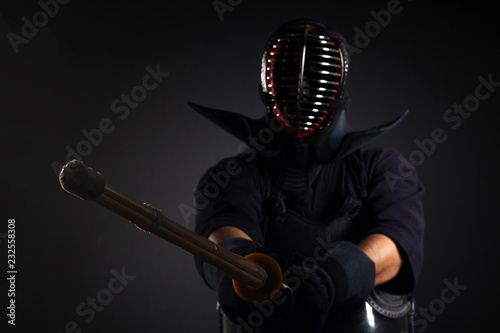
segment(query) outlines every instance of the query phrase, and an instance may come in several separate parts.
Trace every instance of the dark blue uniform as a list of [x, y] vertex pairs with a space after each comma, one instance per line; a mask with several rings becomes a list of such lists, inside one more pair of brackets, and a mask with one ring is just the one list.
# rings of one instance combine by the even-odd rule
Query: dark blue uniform
[[[206, 237], [217, 227], [234, 226], [244, 231], [258, 243], [284, 256], [299, 261], [303, 258], [314, 255], [314, 248], [329, 242], [345, 240], [355, 243], [374, 233], [381, 233], [391, 238], [397, 245], [405, 262], [398, 276], [380, 287], [380, 289], [395, 294], [406, 294], [412, 291], [422, 268], [423, 252], [424, 217], [422, 204], [423, 186], [415, 171], [402, 155], [393, 149], [366, 144], [352, 153], [321, 167], [311, 187], [300, 197], [286, 197], [277, 190], [276, 181], [279, 165], [273, 157], [267, 158], [244, 154], [222, 160], [202, 177], [198, 189], [203, 198], [197, 218], [196, 231]], [[213, 288], [217, 288], [213, 281], [206, 281]], [[201, 262], [197, 261], [198, 269], [202, 270]]]
[[[355, 231], [349, 240], [355, 242], [373, 233], [381, 233], [391, 238], [398, 246], [407, 263], [399, 276], [391, 282], [393, 292], [406, 293], [413, 289], [422, 267], [423, 255], [424, 214], [421, 200], [424, 192], [423, 186], [417, 175], [415, 170], [409, 170], [410, 165], [399, 152], [389, 148], [381, 148], [368, 144], [341, 159], [323, 166], [314, 182], [305, 194], [297, 198], [283, 198], [285, 210], [295, 212], [307, 220], [319, 224], [327, 223], [348, 214], [353, 218]], [[271, 248], [280, 239], [265, 239], [264, 226], [266, 220], [276, 209], [279, 199], [275, 184], [276, 169], [277, 165], [273, 159], [255, 158], [251, 155], [242, 154], [221, 161], [204, 175], [198, 188], [201, 194], [210, 190], [215, 197], [209, 198], [202, 206], [197, 216], [196, 232], [206, 237], [216, 228], [222, 226], [235, 226], [244, 231], [258, 243]], [[220, 171], [225, 171], [229, 178], [224, 185], [220, 179], [218, 183], [210, 175], [220, 175]], [[232, 164], [233, 176], [226, 172], [228, 163]], [[217, 185], [208, 187], [204, 188], [207, 184]], [[213, 188], [219, 189], [216, 194]], [[297, 242], [305, 242], [303, 238]]]

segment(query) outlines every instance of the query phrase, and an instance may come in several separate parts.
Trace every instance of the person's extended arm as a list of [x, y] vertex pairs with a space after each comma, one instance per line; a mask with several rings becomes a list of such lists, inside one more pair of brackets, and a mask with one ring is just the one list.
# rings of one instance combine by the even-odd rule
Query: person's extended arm
[[[394, 278], [398, 273], [402, 264], [402, 259], [396, 244], [388, 237], [382, 234], [372, 234], [363, 239], [358, 245], [361, 249], [375, 264], [376, 276], [374, 286], [380, 285]], [[238, 228], [230, 226], [226, 226], [215, 229], [208, 238], [216, 243], [218, 243], [225, 239], [233, 237], [238, 237], [250, 240], [252, 239], [244, 232]]]
[[382, 284], [394, 278], [400, 271], [402, 264], [402, 258], [396, 244], [388, 237], [382, 234], [371, 234], [362, 240], [361, 242], [357, 244], [363, 251], [375, 264], [376, 276], [374, 285], [377, 286]]

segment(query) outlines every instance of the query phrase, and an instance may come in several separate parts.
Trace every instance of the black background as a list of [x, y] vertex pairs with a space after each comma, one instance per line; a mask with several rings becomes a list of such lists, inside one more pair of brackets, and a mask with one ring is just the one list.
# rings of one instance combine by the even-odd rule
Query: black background
[[[352, 55], [350, 90], [352, 101], [347, 117], [353, 127], [361, 129], [388, 122], [409, 108], [411, 114], [394, 130], [377, 140], [377, 144], [394, 146], [409, 158], [421, 156], [417, 169], [426, 186], [425, 207], [426, 213], [425, 266], [416, 291], [418, 332], [497, 332], [498, 265], [498, 221], [496, 207], [498, 180], [497, 140], [499, 91], [492, 92], [460, 125], [443, 120], [446, 110], [474, 95], [480, 76], [500, 81], [497, 11], [493, 5], [475, 1], [400, 1], [397, 12], [382, 28], [373, 16], [395, 1], [232, 1], [233, 6], [219, 17], [212, 0], [159, 2], [143, 1], [100, 2], [74, 0], [59, 6], [59, 11], [15, 52], [8, 33], [22, 36], [23, 16], [33, 23], [33, 16], [42, 9], [36, 1], [3, 1], [0, 10], [0, 125], [1, 195], [0, 245], [1, 277], [7, 270], [7, 220], [16, 219], [16, 326], [6, 325], [9, 332], [63, 332], [70, 321], [83, 332], [216, 332], [215, 294], [206, 288], [194, 267], [192, 256], [157, 237], [141, 232], [122, 218], [93, 203], [81, 201], [60, 189], [53, 163], [65, 164], [68, 146], [75, 150], [86, 139], [82, 131], [97, 129], [102, 119], [109, 118], [115, 129], [100, 140], [82, 160], [102, 173], [108, 182], [140, 200], [161, 208], [166, 216], [193, 230], [195, 217], [182, 216], [179, 205], [192, 206], [192, 190], [203, 171], [223, 157], [236, 154], [239, 142], [195, 113], [186, 104], [187, 100], [260, 118], [264, 111], [258, 92], [261, 53], [268, 35], [285, 21], [302, 16], [318, 17], [332, 23], [357, 50]], [[121, 120], [110, 104], [142, 83], [148, 65], [170, 74]], [[115, 270], [134, 277], [92, 320], [75, 312], [79, 304], [107, 289]], [[447, 138], [425, 154], [420, 152], [414, 140], [428, 140], [436, 128], [442, 128]], [[4, 277], [0, 285], [2, 326], [7, 323], [8, 286]], [[452, 301], [445, 281], [463, 286]], [[362, 40], [359, 31], [366, 31], [367, 23], [372, 35]]]

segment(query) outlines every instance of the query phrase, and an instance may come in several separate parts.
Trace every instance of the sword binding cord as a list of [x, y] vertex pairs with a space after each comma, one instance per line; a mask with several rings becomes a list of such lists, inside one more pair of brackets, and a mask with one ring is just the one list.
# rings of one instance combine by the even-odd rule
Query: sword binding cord
[[164, 216], [163, 215], [160, 210], [157, 209], [153, 207], [156, 210], [157, 216], [156, 220], [153, 222], [150, 228], [145, 231], [147, 231], [151, 233], [156, 233], [154, 232], [158, 229], [162, 222]]
[[159, 227], [160, 226], [163, 219], [163, 215], [160, 210], [151, 205], [147, 203], [144, 203], [144, 204], [149, 206], [156, 210], [157, 215], [156, 219], [150, 227], [146, 228], [142, 228], [137, 225], [135, 226], [140, 230], [144, 232], [151, 233], [153, 233], [154, 235], [155, 232]]

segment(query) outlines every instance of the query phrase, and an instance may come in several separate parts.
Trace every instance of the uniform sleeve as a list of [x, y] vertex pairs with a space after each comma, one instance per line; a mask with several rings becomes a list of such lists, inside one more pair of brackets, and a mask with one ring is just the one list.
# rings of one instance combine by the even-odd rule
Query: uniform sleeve
[[[269, 186], [266, 180], [266, 175], [259, 167], [259, 163], [248, 163], [243, 156], [224, 159], [215, 166], [209, 169], [202, 177], [197, 187], [195, 194], [196, 207], [197, 211], [195, 232], [207, 238], [214, 229], [224, 226], [233, 226], [239, 228], [251, 237], [256, 243], [263, 244], [264, 237], [260, 227], [262, 216], [263, 197]], [[195, 258], [196, 265], [200, 273], [202, 273], [202, 261]]]
[[370, 164], [368, 168], [367, 189], [367, 195], [361, 213], [365, 235], [380, 233], [390, 237], [397, 245], [404, 259], [404, 263], [399, 275], [382, 286], [386, 291], [396, 293], [407, 293], [413, 290], [422, 269], [423, 261], [424, 214], [423, 210], [422, 199], [424, 192], [424, 187], [417, 175], [416, 169], [398, 152], [392, 149], [385, 149], [368, 159]]

